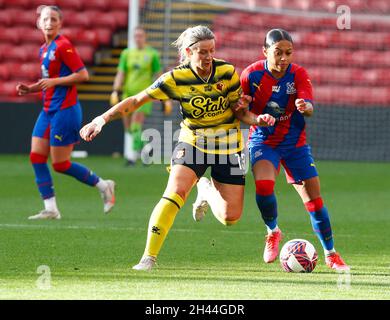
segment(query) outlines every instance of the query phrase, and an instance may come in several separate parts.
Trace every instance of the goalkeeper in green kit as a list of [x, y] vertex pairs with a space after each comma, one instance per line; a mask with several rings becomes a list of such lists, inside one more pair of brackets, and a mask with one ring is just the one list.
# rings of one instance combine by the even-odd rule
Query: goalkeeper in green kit
[[[124, 49], [121, 54], [116, 76], [113, 85], [113, 91], [110, 98], [110, 104], [115, 106], [119, 101], [119, 92], [122, 92], [122, 100], [144, 90], [152, 84], [156, 77], [160, 75], [161, 71], [161, 66], [159, 54], [157, 50], [147, 45], [146, 40], [146, 31], [141, 27], [137, 27], [134, 31], [135, 48], [131, 49]], [[132, 114], [123, 118], [124, 131], [124, 150], [123, 154], [126, 161], [126, 165], [134, 165], [143, 147], [143, 142], [141, 138], [142, 134], [142, 129], [146, 116], [150, 115], [152, 111], [152, 102], [143, 105], [142, 107]], [[164, 105], [165, 115], [171, 112], [171, 102]]]

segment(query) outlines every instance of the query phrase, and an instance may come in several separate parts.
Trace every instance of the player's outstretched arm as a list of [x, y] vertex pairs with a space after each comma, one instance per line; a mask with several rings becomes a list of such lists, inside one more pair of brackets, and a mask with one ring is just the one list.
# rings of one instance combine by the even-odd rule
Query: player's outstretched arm
[[146, 103], [153, 100], [145, 91], [142, 92], [134, 96], [129, 97], [117, 104], [112, 107], [107, 111], [101, 115], [97, 117], [87, 124], [80, 130], [80, 137], [86, 141], [91, 141], [101, 132], [102, 128], [105, 124], [114, 120], [119, 119], [133, 112]]

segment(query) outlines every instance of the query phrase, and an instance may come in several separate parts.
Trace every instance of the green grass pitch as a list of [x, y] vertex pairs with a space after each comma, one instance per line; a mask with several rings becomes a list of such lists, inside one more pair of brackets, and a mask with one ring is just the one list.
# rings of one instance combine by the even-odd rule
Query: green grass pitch
[[[231, 227], [222, 226], [210, 213], [201, 223], [195, 223], [191, 216], [191, 205], [196, 195], [194, 191], [177, 217], [158, 259], [158, 267], [150, 273], [133, 271], [131, 267], [137, 263], [144, 250], [147, 223], [152, 209], [161, 196], [168, 176], [164, 166], [158, 165], [147, 167], [125, 168], [121, 159], [95, 157], [79, 160], [105, 178], [113, 178], [117, 183], [117, 204], [111, 214], [105, 216], [102, 211], [102, 203], [97, 190], [81, 184], [66, 176], [53, 173], [58, 204], [64, 219], [57, 221], [28, 221], [27, 217], [38, 212], [43, 207], [34, 182], [33, 172], [27, 156], [1, 156], [0, 161], [0, 245], [1, 249], [0, 272], [0, 299], [235, 299], [390, 299], [390, 226], [389, 199], [390, 163], [316, 162], [321, 178], [322, 194], [331, 216], [336, 248], [352, 267], [350, 275], [336, 273], [326, 267], [319, 241], [312, 232], [309, 218], [298, 196], [291, 186], [287, 185], [283, 173], [278, 179], [276, 188], [279, 205], [279, 224], [285, 235], [284, 242], [294, 238], [303, 238], [312, 242], [319, 253], [319, 260], [316, 268], [312, 274], [292, 274], [283, 272], [279, 263], [267, 264], [261, 262], [265, 230], [255, 204], [253, 179], [248, 173], [244, 213], [239, 223]], [[47, 266], [44, 272], [40, 274], [39, 266]]]

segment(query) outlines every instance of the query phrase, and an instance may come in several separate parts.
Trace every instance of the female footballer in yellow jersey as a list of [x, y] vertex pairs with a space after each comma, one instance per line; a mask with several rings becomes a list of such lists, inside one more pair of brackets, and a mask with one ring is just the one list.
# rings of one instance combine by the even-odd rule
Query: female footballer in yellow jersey
[[[132, 269], [141, 270], [151, 270], [155, 264], [157, 256], [179, 210], [184, 204], [193, 186], [198, 182], [198, 195], [193, 207], [193, 216], [196, 221], [200, 221], [210, 206], [213, 213], [220, 222], [230, 226], [239, 220], [243, 207], [245, 176], [243, 145], [239, 119], [253, 125], [269, 126], [274, 124], [275, 119], [267, 114], [256, 116], [248, 111], [240, 108], [241, 87], [239, 78], [232, 65], [214, 58], [215, 52], [215, 36], [209, 28], [202, 26], [197, 26], [186, 29], [174, 44], [178, 48], [182, 64], [161, 76], [153, 85], [136, 95], [122, 101], [81, 129], [80, 134], [84, 140], [90, 141], [98, 134], [106, 123], [134, 111], [148, 101], [173, 99], [179, 101], [183, 118], [179, 139], [172, 156], [170, 176], [163, 196], [154, 209], [150, 218], [145, 252], [140, 262]], [[211, 167], [211, 181], [203, 176], [208, 167]]]

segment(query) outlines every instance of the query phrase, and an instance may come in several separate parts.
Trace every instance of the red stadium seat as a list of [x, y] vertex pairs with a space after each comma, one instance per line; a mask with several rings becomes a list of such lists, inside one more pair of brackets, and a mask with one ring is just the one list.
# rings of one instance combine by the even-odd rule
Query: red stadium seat
[[94, 10], [105, 11], [110, 8], [110, 6], [109, 2], [114, 2], [116, 1], [106, 0], [89, 0], [84, 2], [84, 9], [87, 10]]
[[[72, 10], [79, 11], [83, 10], [85, 1], [75, 0], [55, 0], [56, 4], [62, 9], [60, 10]], [[115, 3], [116, 0], [114, 0]]]
[[12, 81], [0, 81], [0, 94], [2, 101], [4, 98], [8, 98], [17, 97], [16, 87], [17, 83], [18, 82]]
[[95, 31], [89, 30], [83, 30], [83, 31], [78, 33], [76, 39], [77, 37], [76, 43], [80, 43], [89, 45], [94, 47], [95, 49], [99, 44], [99, 40]]
[[100, 45], [107, 46], [111, 45], [112, 39], [112, 35], [113, 35], [111, 31], [105, 28], [97, 28], [99, 29], [94, 29], [94, 31], [98, 40], [99, 44]]
[[76, 49], [84, 63], [88, 65], [92, 64], [94, 60], [94, 51], [93, 47], [85, 45], [81, 45], [76, 48]]
[[90, 11], [84, 12], [80, 12], [72, 10], [63, 10], [64, 19], [63, 26], [66, 27], [76, 27], [85, 28], [87, 29], [91, 27], [93, 19], [94, 19], [94, 15], [89, 12]]
[[18, 44], [20, 41], [19, 33], [15, 32], [15, 29], [7, 27], [0, 27], [0, 42], [12, 44]]
[[375, 62], [377, 61], [373, 60], [374, 56], [374, 51], [370, 50], [357, 50], [352, 54], [346, 54], [344, 63], [346, 63], [355, 66], [363, 66], [377, 63]]
[[[128, 11], [129, 0], [114, 0], [116, 1], [111, 1], [107, 4], [109, 4], [109, 8], [112, 10]], [[144, 1], [139, 1], [142, 2], [146, 2]]]
[[12, 25], [12, 19], [13, 15], [10, 14], [11, 9], [7, 10], [3, 10], [3, 8], [0, 12], [0, 27], [7, 27]]
[[9, 69], [8, 64], [0, 64], [0, 81], [4, 80], [8, 80], [10, 77], [10, 73]]
[[[370, 88], [370, 90], [366, 91], [366, 93], [363, 98], [363, 101], [365, 105], [382, 105], [386, 106], [390, 105], [390, 95], [389, 91], [387, 87], [378, 87], [374, 88]], [[362, 87], [361, 89], [363, 91], [364, 91]]]
[[29, 10], [15, 10], [17, 11], [13, 11], [13, 24], [19, 26], [27, 26], [35, 28], [37, 27], [37, 23], [38, 15], [35, 14]]
[[45, 5], [57, 5], [57, 2], [59, 1], [53, 0], [29, 0], [30, 6], [30, 8], [34, 9], [38, 9], [40, 6]]
[[24, 63], [11, 63], [9, 64], [10, 72], [10, 78], [14, 80], [17, 80], [29, 82], [35, 82], [41, 78], [41, 72], [39, 63], [38, 62]]
[[[39, 47], [38, 45], [28, 44], [24, 44], [26, 45], [14, 46], [7, 46], [9, 47], [3, 49], [3, 60], [6, 61], [16, 61], [25, 62], [34, 61], [38, 61], [39, 55]], [[2, 50], [1, 46], [0, 50]]]
[[372, 60], [370, 61], [369, 61], [371, 65], [380, 67], [385, 68], [389, 68], [390, 66], [390, 53], [387, 49], [386, 51], [381, 51], [371, 52], [371, 56]]
[[30, 1], [28, 0], [4, 0], [4, 7], [7, 8], [23, 8], [27, 9], [30, 8]]
[[39, 45], [39, 46], [43, 44], [44, 40], [44, 35], [43, 37], [42, 31], [36, 28], [28, 27], [17, 27], [19, 28], [14, 28], [15, 32], [16, 33], [17, 33], [21, 43], [33, 43]]
[[117, 26], [117, 22], [114, 16], [109, 12], [90, 11], [86, 11], [82, 14], [85, 18], [89, 19], [90, 22], [87, 28], [93, 29], [94, 28], [109, 28], [112, 32]]
[[61, 30], [61, 34], [64, 36], [72, 42], [73, 42], [75, 37], [77, 37], [78, 33], [83, 31], [84, 29], [80, 27], [70, 27], [66, 26], [68, 27], [63, 27]]
[[113, 10], [115, 11], [111, 11], [110, 14], [111, 15], [115, 18], [117, 28], [127, 28], [128, 24], [128, 13], [127, 11], [123, 11]]
[[370, 3], [368, 7], [374, 12], [379, 13], [389, 13], [390, 11], [390, 4], [388, 0], [376, 0], [374, 1], [370, 1]]
[[283, 4], [283, 8], [291, 8], [291, 9], [307, 11], [310, 7], [310, 0], [290, 0], [286, 1], [283, 1], [282, 6]]

